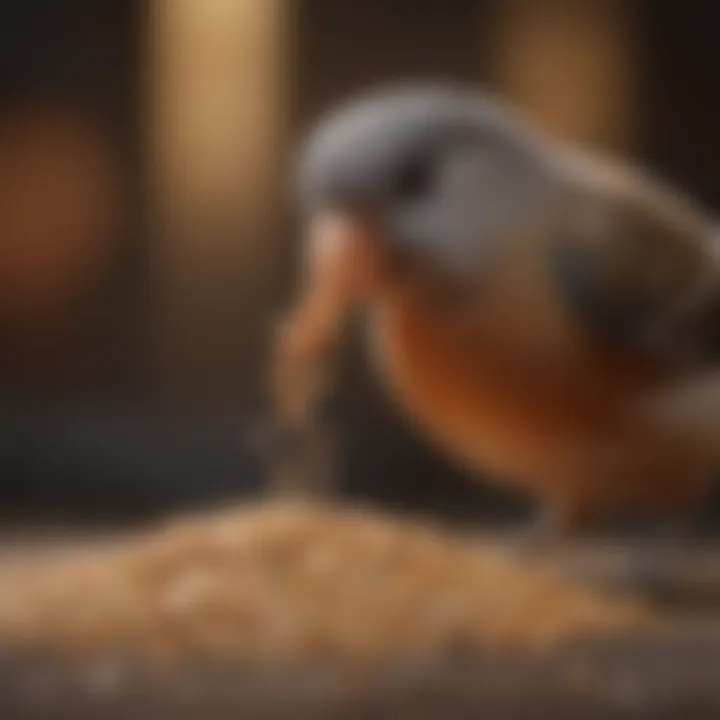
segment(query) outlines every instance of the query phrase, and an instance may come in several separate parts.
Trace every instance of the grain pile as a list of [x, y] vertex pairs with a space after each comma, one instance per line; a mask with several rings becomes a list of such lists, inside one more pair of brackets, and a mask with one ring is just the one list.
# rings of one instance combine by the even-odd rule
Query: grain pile
[[636, 629], [650, 620], [643, 607], [600, 598], [496, 549], [477, 547], [416, 524], [393, 521], [365, 512], [295, 505], [262, 505], [223, 512], [203, 518], [177, 521], [144, 536], [89, 550], [71, 550], [63, 555], [0, 565], [0, 644], [58, 648], [69, 653], [144, 652], [160, 658], [189, 657], [204, 653], [255, 663], [291, 663], [295, 661], [371, 661], [485, 649], [539, 649], [579, 636], [601, 636]]

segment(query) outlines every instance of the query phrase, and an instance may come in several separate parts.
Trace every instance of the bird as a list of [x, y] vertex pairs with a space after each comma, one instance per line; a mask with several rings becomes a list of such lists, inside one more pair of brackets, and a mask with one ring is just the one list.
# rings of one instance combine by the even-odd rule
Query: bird
[[281, 325], [274, 350], [272, 383], [277, 413], [289, 424], [305, 422], [327, 389], [332, 353], [349, 318], [358, 315], [364, 323], [370, 359], [387, 391], [419, 434], [484, 479], [536, 500], [540, 509], [531, 537], [551, 541], [578, 535], [613, 513], [637, 509], [669, 521], [690, 515], [706, 500], [720, 462], [720, 241], [716, 220], [701, 204], [634, 162], [551, 137], [510, 104], [480, 87], [421, 80], [377, 87], [354, 94], [319, 116], [300, 145], [293, 177], [301, 229], [301, 286]]

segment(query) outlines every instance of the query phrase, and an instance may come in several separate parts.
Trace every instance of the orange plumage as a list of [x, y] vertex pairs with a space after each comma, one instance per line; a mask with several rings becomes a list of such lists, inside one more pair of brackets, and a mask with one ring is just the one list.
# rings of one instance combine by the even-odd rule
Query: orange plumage
[[700, 501], [720, 460], [720, 381], [716, 373], [720, 358], [720, 261], [711, 220], [694, 204], [630, 167], [558, 146], [533, 134], [481, 94], [444, 87], [411, 89], [359, 100], [320, 127], [305, 164], [311, 221], [305, 295], [290, 318], [277, 348], [277, 401], [286, 421], [300, 422], [313, 397], [306, 383], [331, 345], [346, 314], [360, 305], [368, 314], [377, 363], [391, 393], [425, 435], [465, 463], [544, 501], [553, 512], [556, 530], [571, 530], [605, 511], [631, 504], [675, 512]]
[[[314, 396], [309, 386], [352, 304], [362, 300], [369, 315], [374, 359], [391, 393], [424, 435], [466, 464], [546, 503], [555, 518], [554, 532], [575, 530], [609, 509], [635, 504], [671, 512], [698, 500], [707, 485], [709, 458], [693, 433], [676, 432], [643, 416], [627, 415], [627, 406], [665, 385], [671, 373], [659, 363], [618, 353], [604, 346], [575, 323], [546, 278], [535, 272], [532, 252], [523, 251], [507, 276], [499, 277], [484, 302], [469, 306], [447, 297], [432, 275], [421, 271], [392, 272], [390, 260], [367, 260], [375, 253], [381, 254], [368, 229], [356, 228], [350, 233], [347, 225], [328, 219], [326, 228], [316, 231], [315, 238], [328, 234], [318, 246], [335, 248], [332, 254], [312, 252], [306, 294], [288, 318], [276, 354], [277, 399], [288, 420], [301, 421]], [[365, 257], [365, 293], [360, 299], [353, 294], [353, 278]], [[542, 252], [542, 242], [521, 244]], [[372, 276], [376, 284], [368, 290], [367, 279]]]

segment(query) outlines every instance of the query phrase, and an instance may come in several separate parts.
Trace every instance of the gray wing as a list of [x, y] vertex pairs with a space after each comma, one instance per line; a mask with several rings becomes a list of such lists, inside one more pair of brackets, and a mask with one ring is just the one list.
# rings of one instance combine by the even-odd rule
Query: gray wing
[[556, 286], [578, 320], [592, 333], [616, 349], [653, 358], [662, 362], [695, 368], [720, 362], [720, 237], [715, 226], [677, 195], [652, 187], [642, 179], [602, 184], [590, 196], [586, 205], [581, 202], [572, 210], [552, 241], [549, 256], [551, 270]]

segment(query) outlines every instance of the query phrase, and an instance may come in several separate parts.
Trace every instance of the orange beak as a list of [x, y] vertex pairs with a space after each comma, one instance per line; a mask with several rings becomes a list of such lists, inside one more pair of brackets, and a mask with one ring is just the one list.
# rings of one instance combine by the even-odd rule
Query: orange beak
[[308, 273], [317, 282], [335, 288], [337, 295], [356, 300], [367, 300], [380, 289], [386, 278], [387, 272], [386, 262], [381, 251], [377, 232], [370, 224], [353, 216], [342, 214], [322, 214], [315, 217], [310, 223], [308, 232], [309, 262]]
[[276, 400], [282, 415], [295, 422], [304, 419], [325, 385], [322, 368], [327, 355], [340, 336], [346, 318], [358, 303], [368, 300], [381, 289], [386, 277], [385, 265], [376, 234], [369, 225], [347, 215], [327, 213], [316, 216], [309, 224], [303, 294], [283, 325], [276, 350], [274, 379]]

